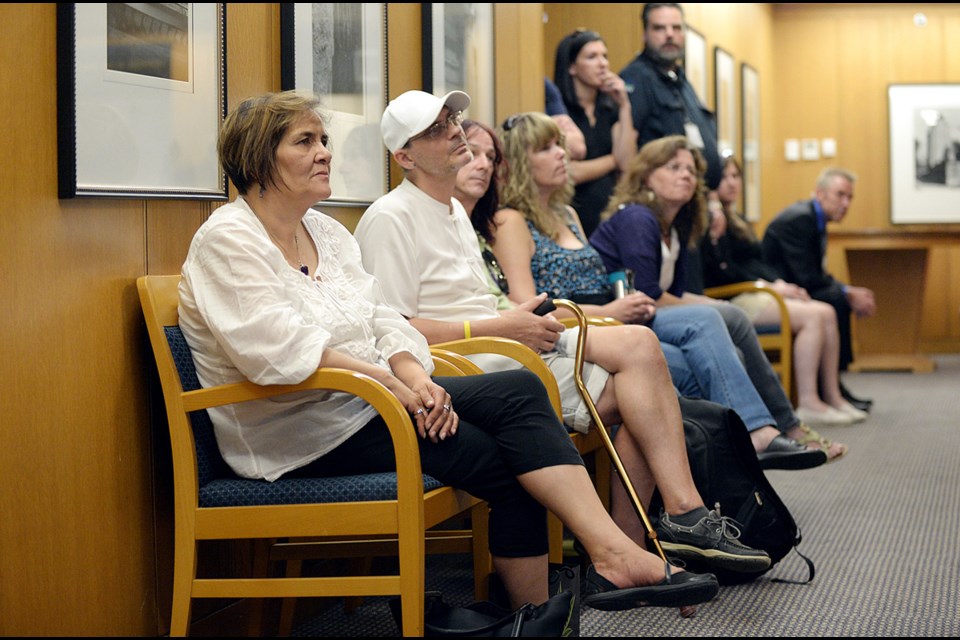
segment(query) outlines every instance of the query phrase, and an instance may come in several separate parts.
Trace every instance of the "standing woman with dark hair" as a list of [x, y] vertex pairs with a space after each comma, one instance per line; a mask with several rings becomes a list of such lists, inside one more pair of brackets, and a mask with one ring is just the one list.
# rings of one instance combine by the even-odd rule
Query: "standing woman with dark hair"
[[610, 70], [606, 45], [598, 33], [586, 30], [578, 30], [566, 36], [559, 44], [556, 51], [554, 79], [570, 116], [585, 136], [587, 151], [584, 160], [570, 161], [569, 174], [576, 188], [572, 204], [579, 215], [585, 232], [588, 237], [598, 225], [600, 214], [612, 194], [619, 173], [627, 167], [636, 150], [637, 133], [634, 127], [630, 102], [622, 79]]

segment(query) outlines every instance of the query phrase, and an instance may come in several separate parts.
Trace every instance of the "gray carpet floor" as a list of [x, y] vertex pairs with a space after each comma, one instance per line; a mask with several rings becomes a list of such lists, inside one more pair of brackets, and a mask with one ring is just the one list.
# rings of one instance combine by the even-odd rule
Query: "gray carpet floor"
[[[775, 578], [805, 579], [806, 564], [792, 553], [761, 578], [749, 584], [723, 587], [715, 600], [701, 606], [693, 618], [681, 618], [675, 609], [642, 609], [624, 612], [603, 612], [584, 607], [581, 612], [581, 636], [686, 636], [719, 637], [748, 636], [959, 637], [960, 629], [960, 355], [936, 356], [937, 370], [929, 375], [894, 372], [845, 374], [844, 382], [856, 395], [875, 399], [870, 418], [859, 425], [818, 429], [824, 435], [850, 445], [846, 458], [809, 471], [768, 471], [768, 477], [793, 514], [804, 536], [799, 549], [816, 563], [816, 578], [804, 585], [775, 582]], [[295, 636], [355, 637], [398, 635], [384, 598], [371, 598], [360, 608], [346, 615], [340, 606], [332, 606], [295, 627]], [[472, 584], [468, 557], [438, 556], [427, 560], [427, 587], [443, 591], [448, 601], [461, 604], [471, 601]]]

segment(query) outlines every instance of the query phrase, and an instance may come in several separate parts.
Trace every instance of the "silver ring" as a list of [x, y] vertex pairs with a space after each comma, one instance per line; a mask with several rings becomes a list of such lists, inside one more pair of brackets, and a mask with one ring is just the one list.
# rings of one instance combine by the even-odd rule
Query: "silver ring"
[[422, 415], [424, 412], [423, 408], [419, 408], [415, 411], [414, 415]]
[[444, 412], [449, 412], [451, 409], [450, 405], [446, 404], [445, 403], [442, 407]]

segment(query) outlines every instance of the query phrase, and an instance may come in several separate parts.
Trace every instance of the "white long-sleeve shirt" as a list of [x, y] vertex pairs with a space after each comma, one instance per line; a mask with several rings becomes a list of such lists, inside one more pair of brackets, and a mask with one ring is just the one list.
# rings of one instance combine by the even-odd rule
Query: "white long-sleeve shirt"
[[[425, 339], [403, 317], [384, 302], [378, 281], [363, 270], [359, 249], [352, 235], [337, 221], [311, 209], [303, 219], [319, 254], [318, 273], [307, 276], [290, 266], [246, 202], [241, 198], [217, 209], [195, 234], [182, 270], [179, 311], [181, 328], [193, 354], [199, 380], [204, 387], [246, 380], [265, 385], [299, 383], [317, 369], [325, 349], [333, 349], [389, 370], [388, 359], [398, 352], [410, 352], [432, 373], [433, 363]], [[210, 410], [219, 448], [227, 463], [239, 476], [272, 480], [331, 451], [377, 414], [365, 401], [341, 392], [304, 392], [266, 400], [253, 401]]]

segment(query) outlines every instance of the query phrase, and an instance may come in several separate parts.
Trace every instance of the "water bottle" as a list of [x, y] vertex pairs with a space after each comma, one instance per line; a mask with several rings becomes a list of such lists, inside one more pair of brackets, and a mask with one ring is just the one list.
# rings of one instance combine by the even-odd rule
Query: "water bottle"
[[613, 272], [608, 275], [608, 281], [611, 286], [613, 295], [615, 299], [623, 298], [627, 294], [628, 290], [627, 275], [625, 270], [621, 270]]

